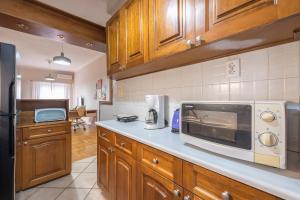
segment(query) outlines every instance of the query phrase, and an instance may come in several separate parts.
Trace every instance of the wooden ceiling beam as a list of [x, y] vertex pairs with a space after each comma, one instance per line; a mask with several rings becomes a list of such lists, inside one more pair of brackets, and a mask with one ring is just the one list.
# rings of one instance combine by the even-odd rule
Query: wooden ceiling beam
[[1, 0], [0, 13], [0, 26], [23, 32], [29, 33], [35, 35], [41, 36], [59, 41], [62, 39], [57, 36], [62, 35], [64, 36], [64, 42], [102, 52], [105, 52], [105, 46], [106, 40], [105, 27], [93, 23], [55, 8], [33, 0]]

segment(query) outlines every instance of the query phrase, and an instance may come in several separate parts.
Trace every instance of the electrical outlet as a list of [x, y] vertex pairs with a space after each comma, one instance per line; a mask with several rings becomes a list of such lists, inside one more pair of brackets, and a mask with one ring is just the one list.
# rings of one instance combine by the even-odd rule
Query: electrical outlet
[[124, 88], [121, 84], [119, 87], [118, 85], [117, 92], [117, 96], [120, 98], [124, 97], [125, 93], [124, 95], [125, 91], [124, 93]]
[[240, 60], [238, 59], [234, 59], [236, 60], [233, 60], [226, 62], [226, 73], [228, 78], [230, 78], [239, 77], [240, 75]]

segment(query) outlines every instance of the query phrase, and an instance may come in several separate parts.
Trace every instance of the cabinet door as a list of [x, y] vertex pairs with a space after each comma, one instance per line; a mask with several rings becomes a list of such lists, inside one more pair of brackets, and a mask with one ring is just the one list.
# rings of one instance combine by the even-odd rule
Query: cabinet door
[[112, 146], [108, 143], [102, 143], [98, 145], [98, 185], [104, 189], [105, 196], [106, 195], [110, 197], [109, 199], [112, 200], [115, 198], [114, 191], [115, 193], [114, 182], [114, 151]]
[[118, 150], [116, 151], [115, 162], [115, 175], [116, 179], [115, 182], [116, 196], [116, 200], [136, 200], [136, 165], [135, 160], [126, 154]]
[[16, 129], [16, 158], [15, 181], [15, 187], [16, 191], [20, 191], [22, 188], [22, 129], [18, 129], [20, 128]]
[[194, 0], [149, 0], [149, 49], [150, 59], [170, 55], [178, 52], [183, 51], [191, 47], [188, 43], [188, 39], [189, 40], [194, 43], [194, 37], [195, 33], [194, 26]]
[[110, 74], [116, 72], [121, 68], [122, 64], [121, 44], [120, 35], [120, 17], [119, 13], [116, 13], [107, 23], [106, 31], [107, 41], [107, 70], [108, 74]]
[[126, 67], [128, 67], [139, 64], [143, 64], [147, 60], [148, 48], [148, 0], [132, 0], [126, 3], [121, 12], [121, 21], [122, 29], [122, 34], [125, 38], [125, 52], [126, 50], [125, 57], [125, 61]]
[[70, 151], [71, 153], [70, 137], [72, 137], [68, 134], [66, 135], [62, 135], [43, 138], [25, 141], [23, 142], [22, 155], [23, 153], [22, 162], [23, 189], [34, 186], [39, 184], [53, 179], [70, 173], [71, 169], [71, 159]]
[[277, 6], [276, 1], [272, 0], [209, 0], [210, 13], [209, 19], [210, 23], [209, 32], [205, 38], [208, 42], [241, 32], [249, 29], [275, 21], [278, 17], [278, 10]]
[[183, 189], [171, 181], [161, 176], [157, 173], [153, 171], [153, 170], [142, 165], [137, 165], [137, 199], [142, 200], [181, 200], [183, 195]]

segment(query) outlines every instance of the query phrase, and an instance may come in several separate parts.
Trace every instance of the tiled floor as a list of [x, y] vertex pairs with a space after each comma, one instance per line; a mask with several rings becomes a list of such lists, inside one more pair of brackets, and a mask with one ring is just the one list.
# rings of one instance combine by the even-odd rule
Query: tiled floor
[[59, 179], [52, 181], [31, 189], [17, 193], [16, 196], [16, 200], [106, 200], [105, 195], [97, 185], [96, 181], [97, 171], [96, 157], [94, 156], [78, 161], [74, 162], [71, 175], [63, 177]]

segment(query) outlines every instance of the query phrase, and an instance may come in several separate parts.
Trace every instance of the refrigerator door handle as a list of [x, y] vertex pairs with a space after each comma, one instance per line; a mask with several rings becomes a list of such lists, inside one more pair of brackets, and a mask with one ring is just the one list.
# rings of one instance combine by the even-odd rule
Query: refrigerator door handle
[[10, 83], [9, 88], [9, 98], [8, 96], [9, 100], [9, 113], [14, 114], [15, 114], [15, 82], [14, 80]]

